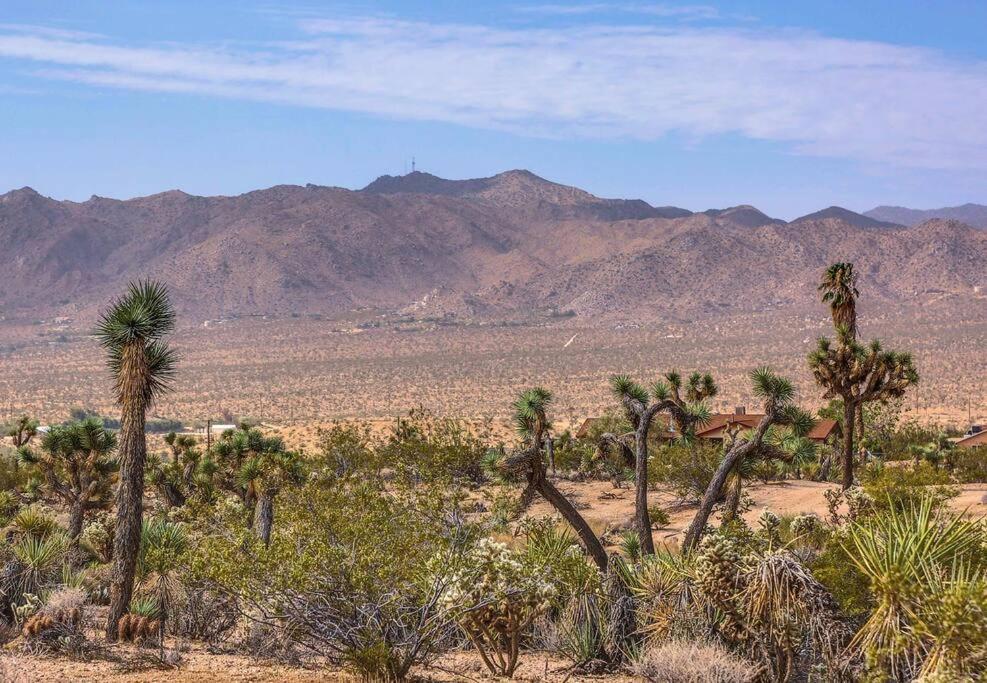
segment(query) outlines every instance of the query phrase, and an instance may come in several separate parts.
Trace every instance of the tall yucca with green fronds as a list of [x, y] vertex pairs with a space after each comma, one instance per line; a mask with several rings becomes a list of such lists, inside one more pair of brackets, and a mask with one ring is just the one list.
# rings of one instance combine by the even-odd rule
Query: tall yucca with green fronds
[[167, 389], [175, 371], [177, 356], [163, 340], [174, 328], [175, 315], [165, 287], [159, 283], [145, 281], [131, 284], [125, 295], [115, 301], [101, 317], [96, 333], [107, 354], [107, 362], [114, 378], [117, 400], [121, 408], [121, 426], [119, 442], [120, 482], [117, 494], [117, 519], [114, 546], [114, 562], [111, 580], [111, 603], [107, 621], [107, 639], [114, 640], [117, 636], [117, 624], [131, 601], [141, 533], [143, 489], [147, 451], [145, 433], [146, 414], [153, 401]]
[[830, 306], [830, 310], [835, 328], [846, 328], [851, 338], [857, 338], [857, 326], [856, 303], [859, 293], [857, 286], [857, 278], [852, 262], [838, 262], [828, 267], [824, 273], [817, 290], [822, 293], [822, 301]]
[[522, 392], [512, 405], [514, 411], [513, 422], [522, 442], [521, 447], [514, 453], [502, 459], [500, 465], [502, 469], [524, 475], [527, 481], [526, 499], [530, 499], [536, 493], [542, 496], [569, 524], [576, 532], [587, 551], [601, 572], [607, 572], [608, 559], [605, 549], [593, 530], [571, 502], [548, 480], [542, 450], [546, 433], [551, 426], [547, 413], [553, 398], [551, 391], [541, 387], [535, 387]]

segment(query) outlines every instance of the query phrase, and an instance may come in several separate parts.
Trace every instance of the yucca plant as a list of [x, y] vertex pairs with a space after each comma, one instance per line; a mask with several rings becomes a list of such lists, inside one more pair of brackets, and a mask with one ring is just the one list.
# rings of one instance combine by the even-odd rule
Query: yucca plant
[[116, 497], [117, 513], [111, 583], [111, 602], [106, 625], [106, 637], [112, 641], [118, 637], [118, 623], [131, 601], [141, 536], [143, 497], [147, 449], [145, 433], [146, 414], [155, 399], [168, 389], [175, 372], [177, 356], [163, 340], [175, 326], [175, 315], [165, 287], [159, 283], [145, 281], [131, 284], [124, 296], [114, 302], [100, 318], [96, 333], [107, 354], [107, 362], [114, 379], [117, 401], [121, 408], [121, 427], [119, 441], [120, 481]]
[[636, 532], [628, 530], [621, 534], [620, 539], [619, 546], [622, 552], [629, 562], [634, 563], [638, 562], [642, 557], [640, 537]]
[[42, 538], [60, 530], [59, 525], [53, 517], [35, 506], [29, 506], [22, 509], [15, 514], [11, 521], [12, 526], [21, 534], [37, 538]]
[[901, 510], [891, 507], [884, 514], [873, 516], [851, 527], [844, 547], [853, 562], [868, 579], [877, 602], [870, 616], [854, 637], [851, 646], [865, 652], [872, 668], [886, 671], [893, 677], [915, 676], [928, 650], [928, 643], [922, 636], [919, 616], [922, 604], [931, 597], [940, 580], [932, 577], [946, 573], [981, 543], [980, 530], [974, 522], [964, 520], [961, 515], [935, 514], [931, 499], [925, 499], [920, 504]]
[[523, 392], [513, 403], [515, 428], [522, 440], [522, 446], [514, 453], [502, 459], [500, 465], [505, 470], [525, 475], [527, 483], [527, 490], [541, 495], [566, 521], [577, 533], [585, 549], [602, 573], [607, 571], [609, 562], [608, 556], [599, 538], [576, 508], [548, 479], [542, 451], [546, 435], [552, 426], [546, 413], [553, 399], [552, 392], [540, 387], [536, 387]]
[[140, 581], [139, 586], [141, 594], [154, 600], [157, 612], [155, 617], [160, 620], [161, 636], [163, 634], [167, 619], [180, 595], [182, 588], [180, 574], [184, 560], [184, 555], [188, 548], [188, 536], [182, 525], [162, 520], [146, 521], [143, 526], [137, 572]]
[[696, 547], [716, 504], [720, 499], [726, 484], [732, 472], [747, 459], [760, 458], [786, 459], [790, 456], [777, 443], [773, 443], [768, 439], [769, 433], [775, 426], [786, 426], [794, 437], [803, 437], [812, 427], [814, 420], [807, 412], [794, 405], [795, 387], [790, 381], [774, 373], [770, 368], [762, 367], [750, 372], [754, 394], [763, 399], [765, 415], [761, 419], [755, 429], [738, 436], [725, 447], [726, 451], [700, 502], [700, 507], [686, 532], [682, 547], [685, 552], [690, 552]]
[[60, 574], [69, 546], [69, 538], [62, 532], [53, 532], [43, 536], [27, 535], [13, 544], [12, 553], [17, 564], [16, 578], [14, 582], [17, 595], [26, 593], [39, 594], [53, 583]]

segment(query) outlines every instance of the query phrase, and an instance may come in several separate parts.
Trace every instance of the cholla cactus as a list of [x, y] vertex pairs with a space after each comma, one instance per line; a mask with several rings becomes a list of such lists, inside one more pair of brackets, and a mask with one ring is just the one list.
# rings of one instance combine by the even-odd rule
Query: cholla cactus
[[766, 508], [759, 517], [758, 520], [761, 535], [768, 541], [769, 546], [774, 547], [780, 544], [780, 529], [781, 521], [777, 514]]
[[737, 609], [737, 600], [742, 588], [741, 570], [745, 561], [735, 540], [727, 536], [715, 534], [705, 537], [701, 542], [695, 560], [695, 571], [697, 579], [697, 586], [705, 599], [723, 613], [724, 619], [721, 627], [724, 635], [733, 640], [739, 640], [742, 636], [742, 620]]
[[804, 513], [796, 516], [792, 519], [791, 528], [793, 535], [797, 537], [812, 535], [822, 527], [822, 522], [816, 515], [808, 513]]
[[22, 596], [23, 603], [19, 605], [12, 605], [12, 608], [15, 624], [19, 625], [24, 623], [36, 614], [42, 605], [42, 599], [37, 595], [30, 593], [24, 593]]
[[483, 538], [466, 557], [462, 567], [454, 572], [440, 598], [440, 606], [458, 615], [459, 622], [490, 671], [496, 675], [511, 677], [517, 665], [520, 637], [538, 615], [547, 609], [556, 592], [554, 587], [540, 576], [535, 567], [524, 562], [522, 556], [513, 552], [504, 544]]

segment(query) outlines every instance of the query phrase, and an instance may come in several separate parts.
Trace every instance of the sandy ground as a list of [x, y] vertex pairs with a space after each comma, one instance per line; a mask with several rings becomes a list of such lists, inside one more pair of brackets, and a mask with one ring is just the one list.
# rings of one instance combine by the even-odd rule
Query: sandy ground
[[[0, 654], [0, 682], [19, 683], [104, 681], [146, 683], [238, 683], [276, 681], [291, 683], [306, 683], [320, 681], [358, 682], [360, 677], [336, 669], [324, 667], [297, 667], [258, 661], [242, 655], [211, 654], [197, 649], [185, 653], [180, 668], [157, 668], [151, 662], [152, 651], [139, 652], [135, 646], [115, 646], [109, 650], [113, 658], [82, 661], [62, 657], [5, 653]], [[487, 672], [477, 656], [469, 652], [457, 652], [444, 655], [428, 667], [418, 667], [412, 671], [414, 680], [446, 683], [454, 681], [491, 681], [498, 680]], [[513, 680], [563, 682], [570, 674], [570, 663], [553, 655], [542, 652], [525, 652], [522, 656]], [[628, 675], [610, 674], [605, 676], [573, 675], [567, 679], [575, 682], [600, 680], [627, 683], [636, 679]]]
[[[597, 533], [607, 530], [617, 532], [631, 528], [634, 508], [634, 488], [615, 488], [611, 482], [597, 481], [576, 482], [560, 481], [556, 484], [574, 503]], [[756, 484], [747, 485], [745, 489], [755, 504], [744, 516], [748, 523], [754, 523], [765, 508], [779, 514], [813, 513], [824, 519], [828, 512], [824, 494], [826, 490], [839, 488], [837, 484], [795, 480]], [[672, 544], [679, 540], [695, 514], [695, 506], [674, 506], [674, 497], [667, 492], [657, 491], [649, 496], [653, 504], [662, 506], [669, 515], [669, 525], [655, 532], [656, 538]], [[952, 508], [975, 518], [987, 516], [987, 484], [967, 484], [960, 487], [960, 494], [949, 502]], [[552, 508], [540, 498], [530, 509], [530, 515], [537, 517], [554, 514]]]

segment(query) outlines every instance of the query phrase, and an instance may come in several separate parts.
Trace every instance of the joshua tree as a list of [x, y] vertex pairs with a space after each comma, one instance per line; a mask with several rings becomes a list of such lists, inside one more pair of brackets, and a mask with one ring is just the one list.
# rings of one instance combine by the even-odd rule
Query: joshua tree
[[773, 425], [787, 425], [795, 436], [803, 436], [812, 428], [814, 421], [810, 415], [793, 404], [794, 388], [790, 381], [776, 375], [768, 368], [760, 368], [750, 373], [755, 395], [764, 399], [764, 415], [755, 429], [750, 432], [736, 437], [731, 443], [704, 494], [698, 511], [687, 531], [683, 543], [683, 552], [690, 552], [698, 543], [715, 505], [722, 495], [724, 487], [735, 467], [747, 458], [790, 458], [767, 437]]
[[523, 473], [527, 480], [526, 500], [532, 492], [539, 494], [556, 509], [577, 533], [588, 553], [601, 572], [606, 573], [608, 568], [608, 557], [602, 544], [590, 526], [567, 498], [548, 480], [542, 452], [545, 436], [551, 426], [545, 413], [552, 400], [552, 393], [545, 389], [537, 387], [523, 392], [513, 405], [515, 413], [514, 418], [516, 428], [523, 440], [522, 446], [518, 451], [504, 459], [500, 465], [506, 469]]
[[96, 332], [107, 353], [109, 366], [114, 377], [117, 400], [121, 408], [121, 424], [119, 448], [120, 482], [117, 494], [117, 514], [111, 582], [111, 600], [106, 629], [107, 640], [116, 640], [118, 623], [130, 603], [141, 537], [143, 492], [146, 458], [145, 424], [147, 411], [157, 396], [166, 390], [174, 373], [177, 357], [162, 339], [174, 328], [175, 317], [165, 286], [150, 281], [131, 283], [126, 294], [114, 302], [101, 318]]
[[269, 458], [262, 458], [262, 454], [285, 453], [283, 441], [278, 437], [265, 437], [260, 430], [243, 422], [236, 430], [227, 430], [213, 446], [210, 455], [215, 458], [216, 465], [219, 469], [219, 486], [225, 490], [235, 494], [242, 502], [246, 513], [246, 522], [249, 527], [253, 525], [260, 491], [257, 485], [261, 471], [260, 465]]
[[[703, 401], [717, 394], [717, 388], [710, 374], [695, 373], [691, 374], [685, 389], [685, 400], [681, 397], [682, 379], [678, 372], [668, 372], [665, 377], [666, 381], [659, 381], [654, 384], [650, 393], [642, 386], [625, 375], [618, 375], [611, 378], [612, 391], [621, 402], [634, 431], [621, 437], [608, 433], [601, 436], [600, 443], [601, 448], [617, 446], [630, 466], [634, 466], [636, 487], [635, 518], [642, 554], [650, 555], [655, 552], [648, 503], [648, 437], [652, 422], [659, 413], [668, 412], [673, 424], [684, 438], [688, 438], [696, 424], [708, 421], [709, 413]], [[628, 437], [633, 438], [633, 454], [625, 442]]]
[[194, 490], [202, 459], [202, 453], [195, 438], [190, 435], [178, 435], [171, 431], [164, 439], [171, 451], [171, 459], [166, 461], [156, 455], [149, 458], [147, 468], [147, 480], [156, 487], [169, 507], [182, 507]]
[[65, 426], [54, 427], [42, 438], [40, 453], [36, 453], [27, 446], [22, 446], [19, 453], [22, 460], [34, 464], [40, 469], [51, 492], [63, 500], [70, 510], [68, 534], [71, 539], [76, 540], [81, 534], [87, 510], [104, 508], [110, 500], [111, 474], [116, 471], [117, 461], [112, 455], [117, 445], [116, 436], [104, 428], [101, 421], [91, 418]]
[[248, 492], [250, 498], [256, 500], [253, 518], [254, 531], [265, 545], [269, 545], [274, 518], [274, 499], [286, 484], [298, 485], [303, 481], [304, 475], [301, 455], [297, 452], [285, 450], [283, 443], [279, 438], [265, 439], [265, 448], [244, 462], [238, 474], [238, 479]]
[[7, 435], [12, 438], [15, 449], [19, 449], [23, 446], [27, 446], [36, 435], [38, 430], [39, 424], [38, 420], [29, 417], [25, 415], [21, 417], [8, 428]]
[[824, 398], [841, 398], [843, 403], [843, 413], [842, 486], [845, 491], [853, 484], [855, 424], [854, 416], [864, 403], [901, 397], [908, 387], [918, 382], [919, 377], [909, 353], [883, 350], [879, 341], [875, 340], [865, 347], [856, 342], [844, 326], [838, 329], [838, 340], [835, 344], [827, 338], [820, 339], [817, 348], [809, 357], [808, 362], [817, 383], [825, 389]]

